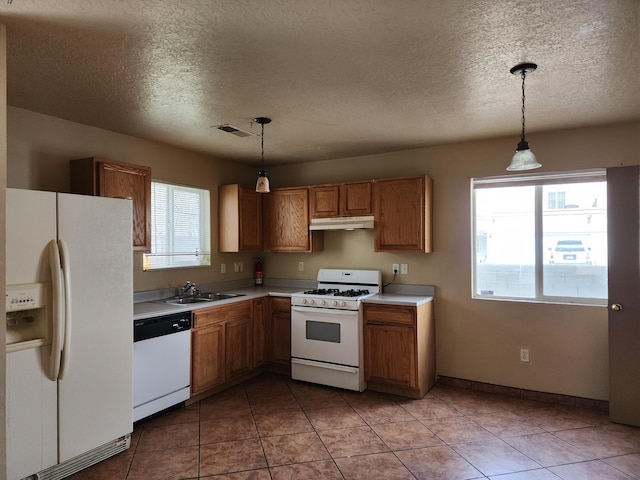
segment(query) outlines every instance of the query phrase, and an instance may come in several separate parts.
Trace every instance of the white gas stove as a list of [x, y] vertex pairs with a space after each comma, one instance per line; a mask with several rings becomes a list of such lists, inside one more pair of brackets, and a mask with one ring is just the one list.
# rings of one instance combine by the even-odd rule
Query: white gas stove
[[362, 391], [366, 388], [363, 360], [363, 326], [361, 300], [382, 290], [381, 272], [373, 270], [321, 269], [318, 273], [318, 289], [292, 294], [291, 331], [292, 379], [316, 383], [353, 390]]
[[318, 288], [293, 294], [291, 298], [291, 304], [295, 305], [319, 308], [330, 308], [348, 310], [358, 310], [361, 299], [380, 292], [382, 287], [381, 272], [376, 270], [320, 269], [318, 273]]

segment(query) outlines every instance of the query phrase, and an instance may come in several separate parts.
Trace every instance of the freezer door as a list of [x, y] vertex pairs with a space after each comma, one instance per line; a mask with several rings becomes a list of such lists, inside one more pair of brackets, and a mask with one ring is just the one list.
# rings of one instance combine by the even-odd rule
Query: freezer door
[[7, 479], [23, 478], [57, 464], [57, 449], [56, 382], [48, 379], [45, 370], [50, 354], [50, 346], [45, 346], [7, 353], [7, 400], [6, 407], [7, 443]]
[[9, 285], [51, 282], [47, 252], [47, 246], [50, 241], [56, 239], [56, 193], [16, 189], [7, 189], [6, 196], [6, 283]]
[[[6, 376], [7, 478], [23, 478], [57, 463], [57, 382], [46, 378], [50, 367], [51, 346], [45, 345], [7, 353], [6, 360]], [[47, 246], [49, 242], [56, 239], [56, 193], [14, 189], [6, 189], [6, 285], [16, 285], [51, 282]], [[46, 318], [46, 314], [52, 312], [50, 307], [42, 310], [45, 314], [46, 330], [50, 329], [50, 318]]]
[[66, 254], [62, 265], [68, 280], [70, 302], [67, 307], [67, 323], [68, 343], [63, 351], [63, 361], [66, 365], [63, 378], [58, 381], [59, 421], [59, 461], [62, 462], [132, 432], [133, 285], [132, 280], [132, 201], [126, 200], [64, 194], [58, 194], [58, 238]]

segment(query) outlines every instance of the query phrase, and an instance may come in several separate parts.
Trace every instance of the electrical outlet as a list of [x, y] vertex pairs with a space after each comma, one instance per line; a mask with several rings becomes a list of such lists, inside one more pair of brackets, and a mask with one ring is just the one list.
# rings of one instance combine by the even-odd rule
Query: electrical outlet
[[400, 272], [399, 265], [400, 264], [394, 264], [393, 263], [392, 268], [393, 273], [398, 273]]
[[408, 274], [408, 264], [401, 264], [400, 273], [403, 274]]
[[222, 263], [224, 264], [220, 264], [220, 273], [225, 274], [226, 272], [226, 264]]
[[529, 363], [530, 361], [530, 353], [529, 348], [520, 348], [520, 361], [523, 362]]
[[240, 269], [239, 262], [234, 262], [234, 272], [236, 272], [236, 273], [240, 271]]
[[238, 262], [238, 264], [239, 272], [243, 272], [243, 262]]
[[298, 261], [298, 271], [303, 272], [304, 270], [304, 262], [300, 261], [299, 263]]

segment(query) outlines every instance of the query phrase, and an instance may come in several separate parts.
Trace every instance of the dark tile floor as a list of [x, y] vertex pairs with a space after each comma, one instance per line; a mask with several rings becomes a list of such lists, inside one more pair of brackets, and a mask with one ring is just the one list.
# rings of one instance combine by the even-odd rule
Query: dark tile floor
[[197, 479], [238, 480], [282, 480], [297, 479], [330, 480], [470, 479], [485, 478], [505, 480], [590, 479], [599, 480], [640, 479], [640, 429], [609, 423], [606, 414], [489, 394], [483, 394], [437, 385], [420, 401], [371, 392], [356, 393], [291, 381], [279, 375], [264, 374], [238, 386], [188, 407], [165, 414], [136, 427], [129, 450], [71, 477], [75, 480], [152, 480]]

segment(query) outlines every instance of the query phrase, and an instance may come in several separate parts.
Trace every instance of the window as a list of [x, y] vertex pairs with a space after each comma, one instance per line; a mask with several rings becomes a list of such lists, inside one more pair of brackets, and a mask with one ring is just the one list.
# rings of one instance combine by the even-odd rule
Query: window
[[152, 197], [151, 202], [152, 242], [151, 253], [144, 255], [144, 270], [206, 266], [211, 264], [210, 249], [210, 195], [208, 190], [177, 185], [154, 181], [152, 185]]
[[473, 288], [472, 297], [477, 298], [509, 299], [565, 303], [605, 304], [607, 297], [607, 244], [606, 175], [604, 169], [576, 172], [472, 179]]

